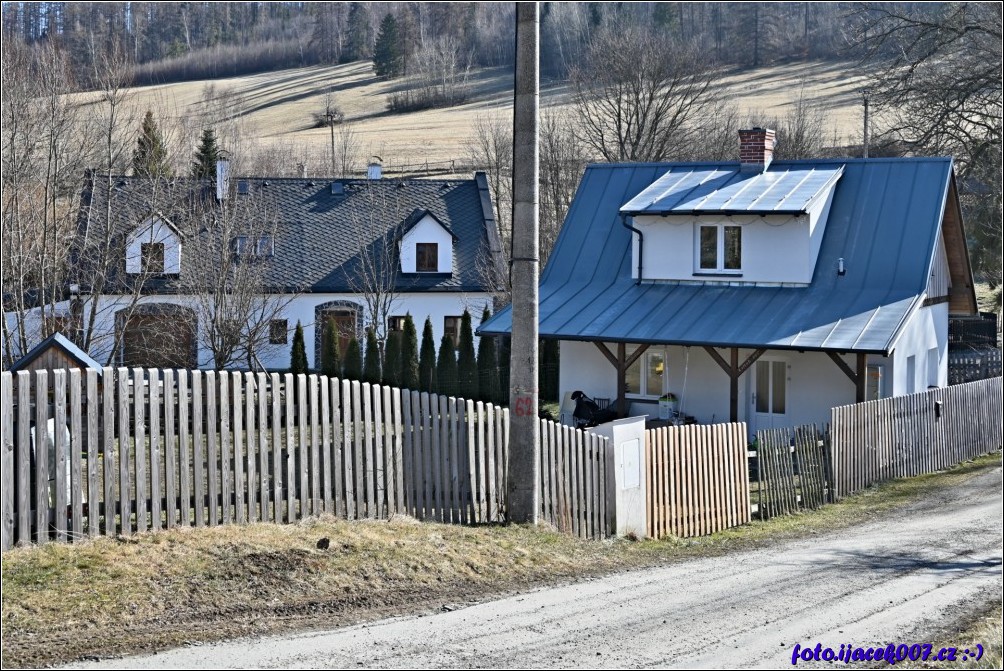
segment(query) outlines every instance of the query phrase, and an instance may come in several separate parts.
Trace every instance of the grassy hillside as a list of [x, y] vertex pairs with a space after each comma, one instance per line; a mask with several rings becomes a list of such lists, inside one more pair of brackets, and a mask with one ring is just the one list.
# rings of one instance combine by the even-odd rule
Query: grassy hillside
[[[161, 117], [185, 119], [197, 113], [211, 85], [218, 99], [220, 92], [230, 90], [237, 98], [250, 132], [266, 144], [304, 146], [319, 152], [326, 151], [330, 140], [327, 128], [314, 128], [313, 113], [324, 110], [324, 95], [329, 89], [358, 138], [360, 162], [374, 154], [382, 157], [387, 168], [466, 159], [465, 140], [469, 137], [472, 120], [480, 113], [493, 108], [512, 111], [512, 74], [508, 69], [479, 70], [471, 78], [471, 101], [457, 107], [392, 115], [387, 110], [387, 98], [401, 83], [377, 80], [369, 62], [332, 66], [317, 66], [210, 81], [189, 82], [133, 88], [128, 102], [138, 119], [146, 109], [152, 109]], [[848, 63], [796, 63], [728, 73], [721, 78], [722, 91], [742, 109], [762, 111], [771, 116], [783, 116], [799, 96], [826, 111], [829, 128], [825, 144], [855, 142], [860, 135], [861, 116], [860, 93], [865, 78]], [[566, 105], [569, 92], [566, 85], [545, 85], [541, 97], [543, 105]], [[96, 93], [79, 94], [77, 98], [86, 105], [97, 100]]]

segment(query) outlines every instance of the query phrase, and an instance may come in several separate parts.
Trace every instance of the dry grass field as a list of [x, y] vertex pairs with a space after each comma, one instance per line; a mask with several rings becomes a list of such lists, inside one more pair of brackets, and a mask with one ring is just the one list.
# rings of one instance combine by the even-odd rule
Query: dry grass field
[[[512, 71], [502, 68], [475, 71], [470, 82], [473, 94], [468, 103], [452, 108], [397, 114], [387, 112], [387, 98], [401, 83], [377, 80], [369, 62], [332, 66], [318, 66], [230, 78], [133, 88], [128, 101], [138, 119], [147, 108], [161, 117], [184, 119], [198, 114], [206, 97], [220, 99], [226, 91], [242, 113], [247, 129], [265, 144], [305, 147], [321, 152], [328, 150], [329, 134], [325, 128], [313, 128], [313, 113], [324, 110], [325, 93], [330, 90], [357, 137], [360, 160], [372, 155], [380, 156], [388, 170], [428, 162], [440, 165], [467, 157], [465, 145], [475, 116], [493, 108], [512, 113]], [[771, 116], [783, 116], [799, 97], [827, 114], [827, 142], [852, 143], [860, 136], [861, 115], [860, 94], [865, 78], [851, 63], [809, 62], [724, 73], [720, 84], [728, 98], [745, 110], [760, 111]], [[543, 106], [567, 104], [567, 85], [544, 84], [541, 97]], [[98, 100], [95, 93], [77, 94], [78, 100], [85, 105]]]

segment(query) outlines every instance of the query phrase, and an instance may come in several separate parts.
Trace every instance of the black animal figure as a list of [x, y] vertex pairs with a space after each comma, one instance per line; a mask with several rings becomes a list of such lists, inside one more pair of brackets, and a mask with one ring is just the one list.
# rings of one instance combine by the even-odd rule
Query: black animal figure
[[573, 413], [576, 428], [582, 428], [593, 427], [600, 424], [620, 418], [615, 411], [608, 409], [602, 409], [590, 398], [583, 392], [576, 390], [571, 397], [575, 403], [575, 409]]

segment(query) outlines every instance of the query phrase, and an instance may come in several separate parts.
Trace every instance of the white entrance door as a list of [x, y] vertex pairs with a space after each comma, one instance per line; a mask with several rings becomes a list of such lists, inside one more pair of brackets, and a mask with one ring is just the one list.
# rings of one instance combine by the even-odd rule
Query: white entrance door
[[787, 398], [788, 388], [787, 379], [788, 367], [786, 361], [766, 358], [756, 360], [754, 372], [754, 392], [751, 400], [754, 407], [755, 426], [756, 430], [769, 428], [787, 426]]

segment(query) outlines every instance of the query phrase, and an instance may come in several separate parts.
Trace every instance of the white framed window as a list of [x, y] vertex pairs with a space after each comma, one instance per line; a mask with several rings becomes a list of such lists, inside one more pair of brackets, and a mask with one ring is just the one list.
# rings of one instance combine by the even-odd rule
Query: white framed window
[[695, 274], [716, 273], [739, 274], [742, 270], [742, 226], [727, 224], [698, 224], [697, 229], [695, 255]]
[[626, 395], [657, 398], [666, 392], [667, 366], [665, 350], [660, 349], [656, 350], [650, 349], [643, 354], [627, 369], [625, 377]]

